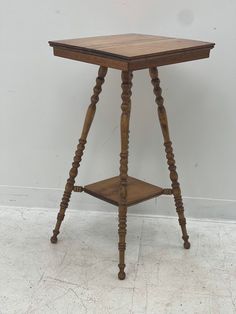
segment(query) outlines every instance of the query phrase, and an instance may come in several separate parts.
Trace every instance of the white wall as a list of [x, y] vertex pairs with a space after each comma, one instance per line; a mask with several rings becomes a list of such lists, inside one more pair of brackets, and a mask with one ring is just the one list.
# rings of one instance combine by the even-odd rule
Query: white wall
[[[51, 40], [109, 34], [136, 32], [196, 39], [217, 42], [210, 59], [168, 66], [160, 68], [163, 91], [169, 116], [170, 127], [182, 189], [189, 216], [202, 217], [236, 218], [236, 200], [235, 183], [236, 165], [235, 124], [236, 108], [235, 103], [236, 69], [235, 55], [236, 45], [236, 2], [232, 0], [183, 1], [157, 0], [138, 1], [134, 0], [67, 1], [63, 0], [41, 1], [21, 0], [23, 1], [2, 0], [0, 15], [0, 66], [1, 72], [0, 97], [0, 205], [44, 207], [57, 207], [80, 133], [85, 112], [89, 102], [97, 71], [96, 66], [54, 57], [46, 41]], [[134, 74], [134, 79], [130, 142], [130, 174], [153, 183], [168, 186], [169, 181], [160, 129], [158, 125], [153, 93], [147, 71], [139, 71]], [[120, 75], [120, 71], [110, 70], [103, 91], [82, 164], [79, 174], [79, 184], [86, 184], [118, 174], [119, 161]], [[130, 212], [166, 214], [174, 214], [174, 208], [167, 198], [159, 198], [130, 208]], [[75, 208], [116, 210], [116, 208], [86, 195], [77, 194], [73, 197], [71, 206]]]

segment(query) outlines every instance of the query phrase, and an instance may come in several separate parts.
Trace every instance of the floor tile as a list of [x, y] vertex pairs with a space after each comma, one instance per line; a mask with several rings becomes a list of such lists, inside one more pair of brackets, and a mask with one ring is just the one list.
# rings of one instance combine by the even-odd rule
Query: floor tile
[[114, 214], [79, 211], [68, 211], [62, 227], [57, 245], [51, 244], [49, 240], [56, 219], [56, 211], [18, 208], [0, 208], [0, 229], [0, 314], [46, 313], [76, 313], [120, 314], [167, 313], [227, 314], [236, 313], [236, 223], [188, 220], [188, 227], [191, 243], [191, 250], [184, 250], [177, 218], [154, 218], [129, 215], [128, 220], [126, 263], [127, 278], [123, 282], [117, 279], [118, 266], [117, 235], [117, 218]]

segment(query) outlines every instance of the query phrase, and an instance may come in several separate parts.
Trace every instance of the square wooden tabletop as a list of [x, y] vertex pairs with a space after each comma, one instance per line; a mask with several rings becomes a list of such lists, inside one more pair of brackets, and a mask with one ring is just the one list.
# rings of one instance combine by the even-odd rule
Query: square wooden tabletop
[[120, 35], [100, 36], [94, 37], [71, 39], [66, 40], [50, 41], [49, 43], [54, 49], [54, 55], [62, 57], [91, 63], [123, 70], [135, 70], [145, 68], [152, 66], [158, 66], [205, 58], [209, 57], [210, 49], [214, 48], [214, 43], [186, 39], [182, 39], [152, 35], [132, 34], [122, 34]]

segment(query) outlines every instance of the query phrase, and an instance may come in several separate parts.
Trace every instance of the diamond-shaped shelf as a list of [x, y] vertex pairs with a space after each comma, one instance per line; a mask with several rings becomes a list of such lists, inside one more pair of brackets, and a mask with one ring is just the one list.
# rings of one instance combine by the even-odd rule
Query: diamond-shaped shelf
[[[131, 206], [141, 202], [161, 195], [165, 191], [159, 187], [145, 182], [132, 177], [128, 177], [127, 192], [127, 206]], [[119, 176], [118, 176], [87, 185], [84, 188], [84, 192], [85, 192], [93, 196], [117, 206], [119, 205], [119, 190], [120, 180]]]

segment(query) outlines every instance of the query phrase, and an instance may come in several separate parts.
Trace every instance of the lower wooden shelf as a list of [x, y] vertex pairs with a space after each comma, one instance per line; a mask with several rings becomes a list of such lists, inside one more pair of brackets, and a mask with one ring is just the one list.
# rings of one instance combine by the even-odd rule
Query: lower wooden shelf
[[[141, 202], [161, 195], [165, 192], [163, 189], [159, 187], [145, 182], [132, 177], [128, 177], [127, 192], [127, 206], [131, 206]], [[84, 186], [83, 191], [93, 196], [110, 203], [117, 206], [119, 205], [119, 188], [120, 180], [119, 175], [108, 179]]]

